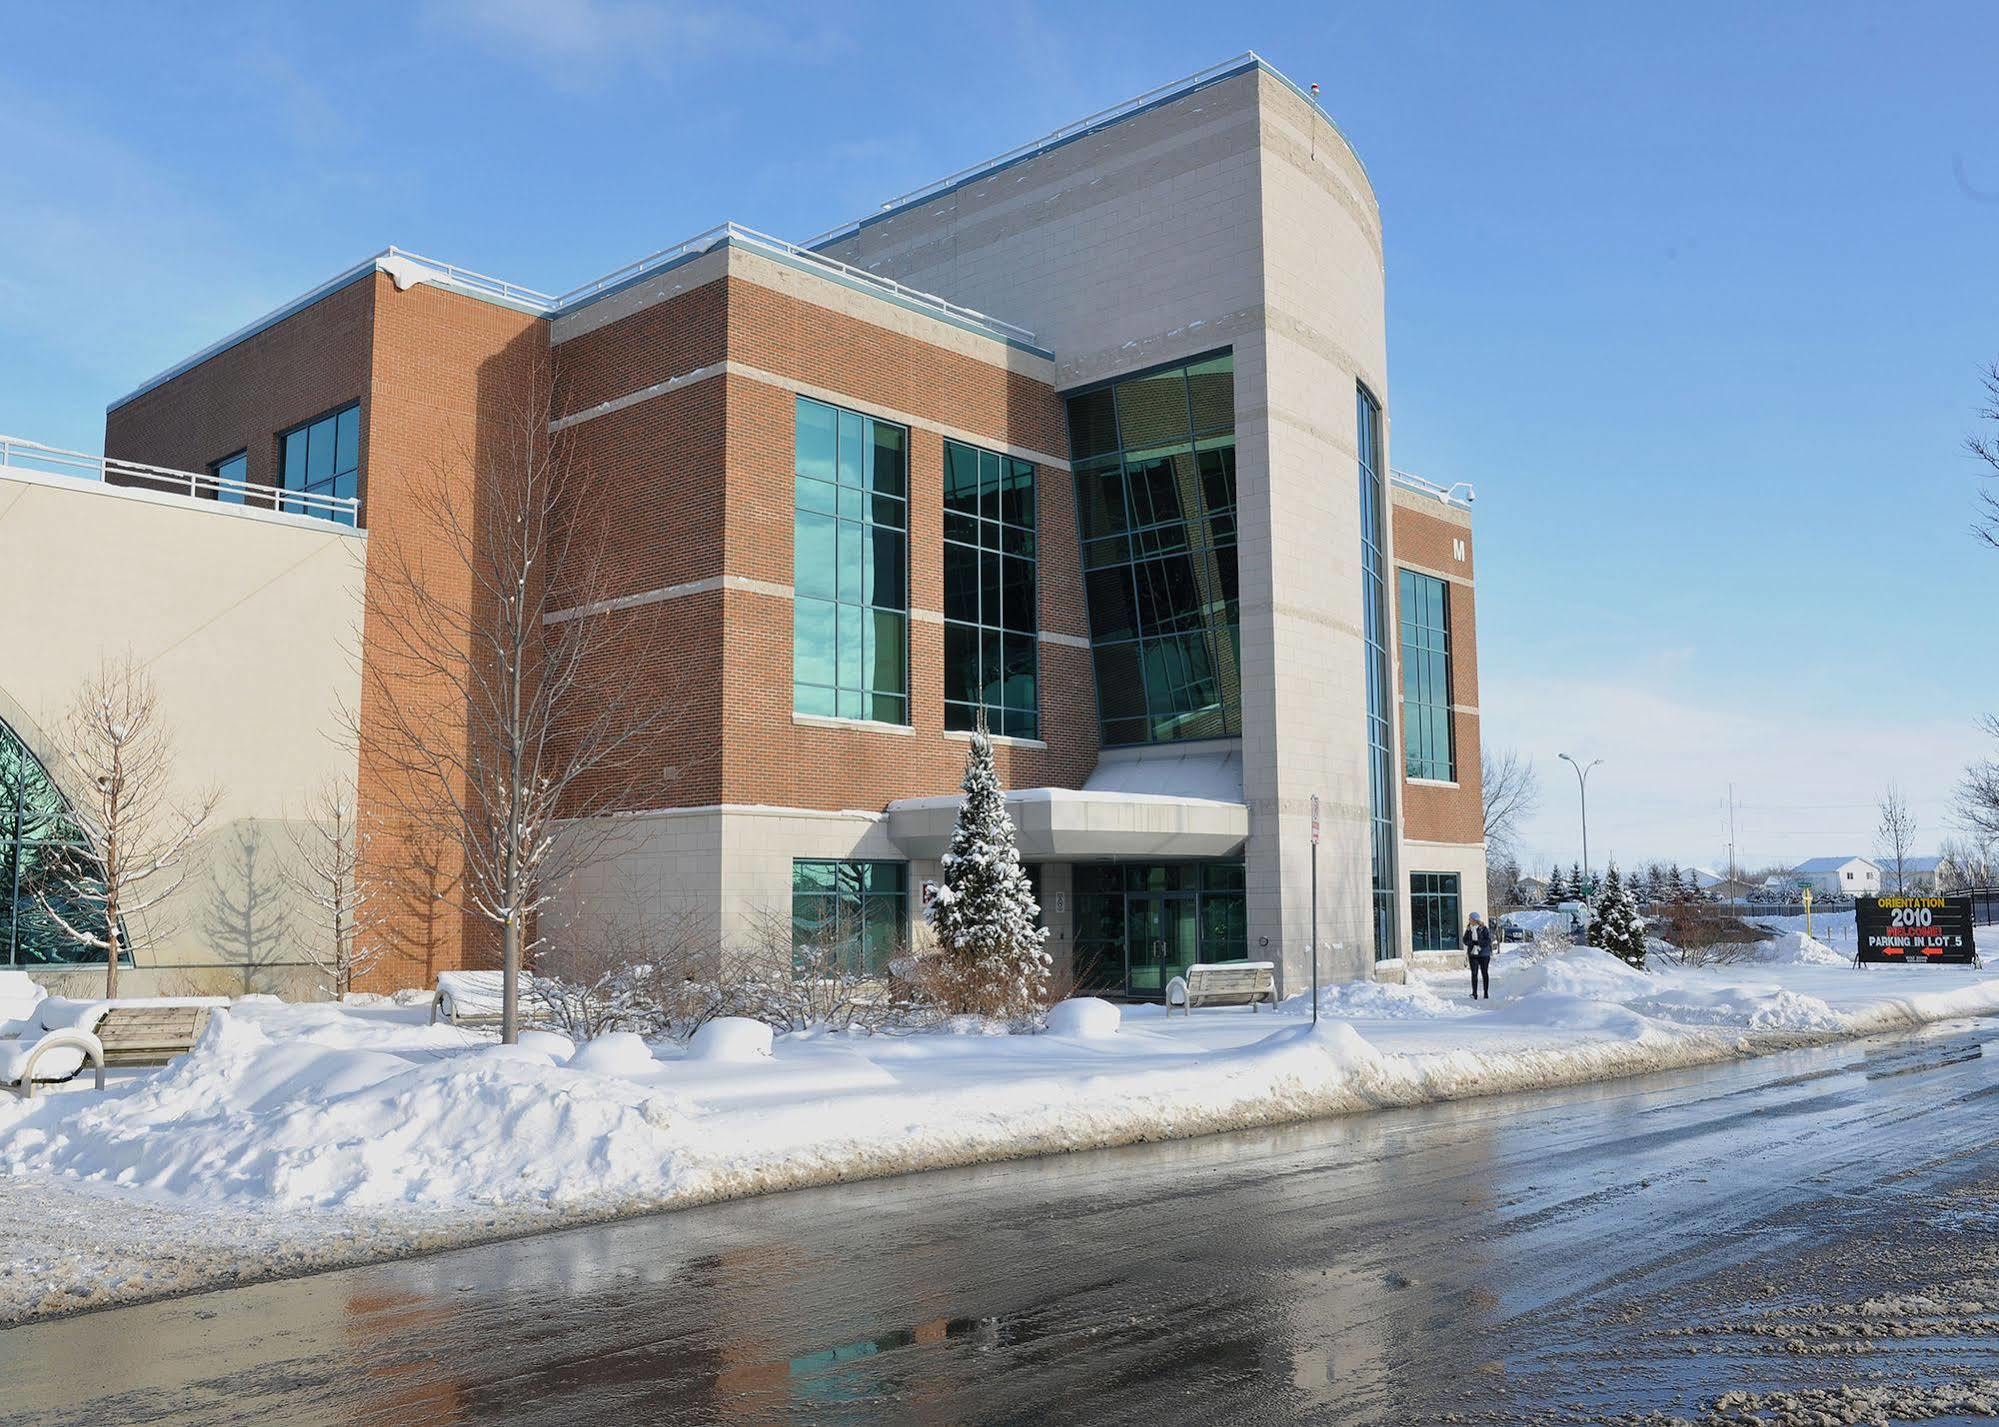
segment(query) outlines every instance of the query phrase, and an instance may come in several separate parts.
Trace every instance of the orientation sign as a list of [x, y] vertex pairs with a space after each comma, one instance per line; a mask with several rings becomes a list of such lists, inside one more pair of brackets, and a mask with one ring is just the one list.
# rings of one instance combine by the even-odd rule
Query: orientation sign
[[1857, 962], [1864, 964], [1976, 964], [1971, 898], [1956, 896], [1894, 895], [1856, 898]]

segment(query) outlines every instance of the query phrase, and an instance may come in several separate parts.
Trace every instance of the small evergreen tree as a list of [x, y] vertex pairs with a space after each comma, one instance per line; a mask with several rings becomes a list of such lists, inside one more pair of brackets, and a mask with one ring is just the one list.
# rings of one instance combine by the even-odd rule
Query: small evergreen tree
[[1571, 895], [1560, 866], [1556, 865], [1551, 870], [1544, 895], [1545, 904], [1549, 906], [1557, 906], [1563, 901], [1568, 899]]
[[1645, 897], [1648, 905], [1657, 905], [1669, 899], [1665, 885], [1663, 868], [1655, 861], [1647, 869], [1645, 881]]
[[1588, 900], [1592, 890], [1591, 884], [1584, 871], [1580, 862], [1574, 862], [1570, 870], [1569, 879], [1571, 896], [1580, 900]]
[[1607, 869], [1589, 931], [1590, 944], [1612, 953], [1636, 968], [1643, 969], [1646, 952], [1644, 925], [1614, 864]]
[[942, 955], [945, 987], [951, 1010], [1011, 1019], [1030, 1014], [1045, 1007], [1052, 959], [1044, 946], [1048, 931], [1037, 925], [1039, 909], [1020, 859], [993, 758], [993, 746], [983, 718], [973, 736], [962, 788], [964, 797], [950, 846], [942, 860], [944, 880], [928, 912]]
[[1700, 888], [1697, 874], [1691, 869], [1687, 869], [1682, 880], [1682, 893], [1686, 901], [1695, 902], [1705, 900]]
[[1686, 901], [1685, 877], [1680, 865], [1674, 861], [1665, 874], [1665, 895], [1672, 901]]

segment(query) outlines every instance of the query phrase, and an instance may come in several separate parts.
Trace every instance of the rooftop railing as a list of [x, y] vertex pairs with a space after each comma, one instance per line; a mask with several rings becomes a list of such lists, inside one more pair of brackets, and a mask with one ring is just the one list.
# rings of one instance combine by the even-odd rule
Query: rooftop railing
[[311, 516], [353, 527], [358, 524], [358, 499], [277, 488], [200, 473], [128, 462], [57, 448], [12, 436], [0, 435], [0, 468], [180, 495], [259, 509]]
[[629, 283], [643, 275], [730, 242], [776, 254], [845, 281], [888, 295], [911, 305], [937, 311], [959, 321], [1032, 346], [1035, 335], [1026, 328], [814, 252], [809, 248], [733, 223], [725, 223], [675, 245], [655, 252], [553, 299], [559, 311]]
[[552, 295], [418, 254], [392, 245], [376, 257], [382, 261], [398, 261], [420, 267], [432, 276], [463, 288], [496, 297], [508, 302], [539, 311], [549, 311], [559, 305], [560, 300]]
[[1391, 469], [1390, 476], [1395, 485], [1435, 498], [1443, 503], [1469, 509], [1476, 497], [1475, 488], [1468, 482], [1460, 482], [1447, 487], [1401, 469]]

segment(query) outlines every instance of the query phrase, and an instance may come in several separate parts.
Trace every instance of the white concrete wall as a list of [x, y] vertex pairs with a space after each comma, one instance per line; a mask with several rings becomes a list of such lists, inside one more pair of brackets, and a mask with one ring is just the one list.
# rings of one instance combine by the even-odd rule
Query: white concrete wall
[[330, 523], [0, 468], [0, 714], [45, 762], [54, 763], [49, 733], [103, 658], [132, 653], [149, 669], [176, 747], [176, 783], [187, 797], [214, 785], [223, 795], [206, 835], [188, 858], [180, 892], [148, 925], [131, 925], [139, 974], [122, 983], [134, 988], [305, 991], [318, 980], [303, 963], [302, 943], [318, 933], [284, 885], [279, 866], [293, 847], [287, 819], [299, 817], [314, 789], [331, 778], [353, 784], [355, 760], [340, 738], [340, 710], [359, 697], [355, 650], [361, 615], [366, 536]]

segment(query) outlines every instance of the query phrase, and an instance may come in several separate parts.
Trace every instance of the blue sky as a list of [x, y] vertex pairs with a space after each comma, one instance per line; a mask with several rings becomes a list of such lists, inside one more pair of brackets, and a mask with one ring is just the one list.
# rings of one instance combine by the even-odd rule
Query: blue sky
[[1988, 4], [1530, 5], [848, 5], [801, 8], [591, 1], [439, 4], [10, 7], [0, 38], [0, 431], [98, 450], [104, 402], [161, 367], [389, 242], [555, 291], [727, 218], [796, 238], [1151, 86], [1252, 47], [1323, 98], [1368, 165], [1384, 210], [1389, 254], [1392, 456], [1402, 468], [1478, 485], [1479, 613], [1486, 737], [1536, 760], [1545, 804], [1526, 832], [1535, 861], [1575, 856], [1574, 782], [1557, 751], [1607, 760], [1592, 777], [1592, 852], [1716, 861], [1733, 781], [1741, 855], [1757, 861], [1869, 848], [1881, 786], [1900, 783], [1933, 843], [1959, 767], [1987, 747], [1976, 716], [1999, 705], [1988, 641], [1999, 563], [1968, 537], [1977, 475], [1959, 443], [1973, 425], [1978, 369], [1999, 357], [1998, 14]]

